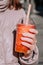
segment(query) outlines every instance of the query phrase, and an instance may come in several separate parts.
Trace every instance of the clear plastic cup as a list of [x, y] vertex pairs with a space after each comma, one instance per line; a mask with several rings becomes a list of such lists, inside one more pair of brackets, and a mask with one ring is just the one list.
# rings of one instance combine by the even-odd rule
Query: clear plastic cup
[[[15, 48], [16, 53], [17, 52], [26, 54], [29, 49], [30, 48], [26, 48], [28, 47], [22, 45], [21, 42], [22, 42], [21, 37], [23, 36], [22, 33], [26, 32], [30, 32], [31, 33], [29, 30], [29, 29], [33, 28], [31, 29], [35, 28], [35, 25], [31, 24], [27, 25], [22, 24], [18, 24], [17, 27], [16, 39]], [[32, 33], [32, 34], [33, 34], [34, 33]]]

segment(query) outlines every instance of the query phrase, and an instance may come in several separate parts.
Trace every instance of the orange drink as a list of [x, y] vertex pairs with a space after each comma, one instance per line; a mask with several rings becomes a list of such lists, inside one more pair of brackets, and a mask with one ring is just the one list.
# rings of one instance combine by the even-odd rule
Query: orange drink
[[[21, 37], [23, 37], [22, 33], [29, 32], [29, 29], [34, 28], [35, 28], [35, 26], [31, 24], [27, 25], [22, 24], [18, 24], [17, 27], [16, 40], [15, 47], [15, 51], [21, 53], [25, 53], [23, 54], [28, 53], [26, 52], [30, 49], [28, 48], [27, 47], [22, 45], [21, 42], [22, 42]], [[30, 31], [30, 33], [31, 33], [31, 32]], [[32, 32], [32, 34], [33, 34], [33, 33]]]

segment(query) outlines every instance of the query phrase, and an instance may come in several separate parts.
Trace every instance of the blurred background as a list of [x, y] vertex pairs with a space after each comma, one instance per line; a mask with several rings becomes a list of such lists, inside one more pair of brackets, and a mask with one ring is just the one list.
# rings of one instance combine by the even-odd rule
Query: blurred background
[[[32, 8], [34, 12], [38, 11], [37, 12], [41, 13], [40, 16], [42, 14], [43, 16], [42, 12], [43, 14], [43, 0], [20, 0], [21, 4], [22, 2], [23, 7], [25, 10], [26, 12], [27, 10], [27, 8], [30, 1], [33, 6], [33, 8]], [[36, 10], [36, 11], [35, 11], [35, 10]]]
[[38, 36], [37, 37], [37, 41], [38, 39], [37, 45], [39, 49], [39, 61], [38, 65], [43, 65], [43, 0], [23, 0], [19, 1], [21, 2], [24, 9], [27, 14], [28, 5], [30, 1], [32, 5], [32, 8], [31, 17], [35, 24], [37, 29], [39, 32]]

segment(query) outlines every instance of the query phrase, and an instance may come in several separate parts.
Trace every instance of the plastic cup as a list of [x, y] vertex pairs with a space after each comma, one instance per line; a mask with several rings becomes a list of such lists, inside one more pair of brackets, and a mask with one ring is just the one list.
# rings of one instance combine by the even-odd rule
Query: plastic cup
[[[15, 48], [16, 53], [17, 52], [26, 54], [29, 49], [30, 48], [26, 48], [28, 47], [22, 45], [21, 42], [22, 42], [21, 37], [23, 37], [22, 33], [27, 32], [29, 32], [29, 29], [33, 28], [31, 29], [35, 28], [35, 25], [29, 24], [30, 25], [18, 24], [17, 27], [16, 39]], [[30, 31], [30, 33], [31, 33], [31, 32]], [[32, 34], [33, 34], [33, 33], [32, 32]]]

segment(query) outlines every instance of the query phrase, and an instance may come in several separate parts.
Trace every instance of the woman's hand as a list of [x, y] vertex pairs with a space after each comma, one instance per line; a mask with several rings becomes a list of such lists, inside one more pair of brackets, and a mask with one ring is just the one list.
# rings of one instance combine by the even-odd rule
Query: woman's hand
[[29, 31], [31, 32], [26, 33], [22, 33], [23, 37], [21, 37], [22, 43], [21, 44], [29, 48], [29, 52], [28, 50], [27, 54], [30, 54], [32, 50], [33, 51], [35, 48], [36, 44], [37, 40], [36, 41], [36, 36], [38, 33], [39, 32], [35, 29], [30, 29]]

